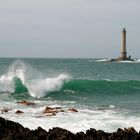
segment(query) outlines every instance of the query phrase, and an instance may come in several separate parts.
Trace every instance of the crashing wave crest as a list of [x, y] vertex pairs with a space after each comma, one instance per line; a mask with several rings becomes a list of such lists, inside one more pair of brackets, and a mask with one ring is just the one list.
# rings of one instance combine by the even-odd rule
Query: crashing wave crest
[[[37, 76], [33, 78], [35, 79], [30, 78], [29, 73], [30, 70], [28, 70], [32, 67], [19, 60], [17, 60], [10, 66], [7, 73], [2, 75], [0, 78], [0, 89], [3, 91], [8, 91], [12, 93], [19, 93], [28, 92], [31, 96], [39, 98], [41, 97], [45, 97], [49, 92], [57, 91], [60, 90], [64, 82], [68, 80], [70, 77], [66, 74], [61, 74], [56, 77], [50, 78], [46, 77], [41, 79], [37, 77], [41, 77], [39, 75], [35, 75]], [[33, 69], [32, 72], [33, 74]]]

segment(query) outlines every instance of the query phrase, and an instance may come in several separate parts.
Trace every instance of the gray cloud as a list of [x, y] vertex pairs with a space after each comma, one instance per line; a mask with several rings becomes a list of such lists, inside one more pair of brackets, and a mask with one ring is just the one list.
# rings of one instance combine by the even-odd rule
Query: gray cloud
[[139, 57], [139, 37], [140, 33], [139, 26], [140, 22], [139, 17], [140, 12], [139, 7], [140, 2], [137, 0], [83, 0], [11, 0], [2, 0], [0, 3], [0, 56], [25, 57], [94, 57], [114, 57], [119, 55], [121, 44], [121, 29], [124, 25], [128, 29], [127, 36], [127, 47], [129, 52], [135, 57]]

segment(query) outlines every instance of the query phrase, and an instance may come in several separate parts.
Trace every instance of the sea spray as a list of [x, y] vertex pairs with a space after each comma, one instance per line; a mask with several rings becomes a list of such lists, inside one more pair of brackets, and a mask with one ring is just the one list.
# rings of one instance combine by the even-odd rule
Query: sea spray
[[57, 76], [52, 78], [50, 77], [45, 77], [44, 79], [43, 73], [41, 74], [36, 74], [38, 73], [37, 70], [33, 69], [29, 64], [25, 64], [24, 62], [20, 60], [16, 60], [8, 69], [8, 72], [0, 77], [0, 87], [1, 91], [7, 91], [13, 93], [23, 93], [28, 92], [31, 96], [39, 98], [41, 97], [45, 97], [49, 92], [58, 91], [60, 90], [64, 82], [68, 80], [71, 77], [67, 74], [60, 74]]
[[64, 74], [61, 74], [56, 77], [52, 78], [48, 78], [37, 80], [37, 81], [32, 83], [31, 85], [31, 82], [28, 86], [28, 88], [30, 92], [31, 96], [39, 98], [42, 97], [46, 97], [44, 96], [48, 95], [49, 92], [58, 91], [62, 88], [62, 86], [66, 80], [67, 82], [70, 77], [68, 75]]
[[22, 84], [25, 84], [25, 70], [26, 72], [25, 66], [23, 62], [19, 60], [16, 60], [13, 64], [12, 63], [8, 69], [8, 73], [7, 71], [5, 75], [4, 73], [0, 78], [0, 88], [3, 92], [4, 91], [14, 92], [15, 87], [14, 80], [15, 78], [19, 78], [21, 80]]

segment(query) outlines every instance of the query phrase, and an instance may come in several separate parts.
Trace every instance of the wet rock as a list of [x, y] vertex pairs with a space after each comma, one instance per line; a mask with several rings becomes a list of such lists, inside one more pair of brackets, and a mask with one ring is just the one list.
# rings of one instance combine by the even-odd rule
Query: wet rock
[[12, 110], [13, 109], [5, 108], [5, 107], [2, 109], [1, 110], [2, 115], [4, 113], [6, 113]]
[[34, 106], [36, 104], [33, 102], [31, 102], [23, 100], [16, 103], [27, 106]]
[[30, 132], [29, 129], [25, 128], [21, 125], [17, 123], [7, 120], [6, 120], [2, 118], [0, 118], [0, 139], [3, 140], [1, 139], [6, 140], [16, 140], [22, 138], [20, 139], [22, 140], [22, 139], [25, 135], [26, 138], [26, 135]]
[[117, 133], [119, 136], [123, 136], [127, 134], [126, 133], [123, 129], [119, 128], [117, 129]]
[[49, 113], [54, 114], [61, 112], [64, 112], [64, 109], [63, 111], [61, 107], [52, 107], [54, 108], [50, 107], [46, 107], [44, 111], [43, 110], [43, 114]]
[[140, 140], [140, 132], [138, 133], [133, 127], [125, 129], [124, 130], [119, 128], [116, 132], [111, 133], [107, 133], [101, 130], [98, 130], [98, 131], [94, 129], [93, 128], [86, 131], [86, 133], [82, 132], [77, 132], [79, 133], [74, 134], [67, 130], [60, 128], [57, 127], [49, 130], [48, 132], [43, 129], [40, 127], [39, 127], [35, 130], [29, 130], [28, 128], [24, 128], [23, 126], [18, 123], [13, 122], [8, 120], [6, 120], [0, 117], [0, 140]]
[[96, 129], [89, 129], [91, 130], [87, 130], [86, 133], [87, 136], [96, 137], [97, 136], [97, 132]]
[[56, 116], [56, 113], [52, 112], [54, 113], [46, 113], [46, 116]]
[[138, 132], [132, 127], [127, 128], [129, 129], [124, 128], [124, 131], [127, 133], [132, 133], [133, 134]]
[[76, 135], [76, 139], [80, 140], [84, 140], [88, 138], [87, 137], [84, 132], [78, 132]]
[[48, 133], [49, 133], [48, 138], [48, 139], [53, 140], [76, 140], [76, 136], [74, 134], [67, 130], [61, 128], [55, 127], [57, 128], [50, 129]]
[[74, 108], [70, 108], [69, 107], [68, 112], [79, 112]]
[[16, 114], [20, 114], [25, 113], [23, 111], [19, 110], [18, 110], [14, 113]]

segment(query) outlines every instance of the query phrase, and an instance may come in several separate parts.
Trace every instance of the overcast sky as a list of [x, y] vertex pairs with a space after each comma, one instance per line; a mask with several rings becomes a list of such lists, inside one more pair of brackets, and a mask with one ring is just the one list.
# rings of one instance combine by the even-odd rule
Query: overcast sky
[[0, 0], [0, 57], [56, 57], [87, 58], [93, 58], [116, 57], [119, 55], [121, 46], [121, 31], [124, 26], [127, 30], [127, 51], [134, 57], [140, 58], [139, 51], [140, 53], [140, 0]]

